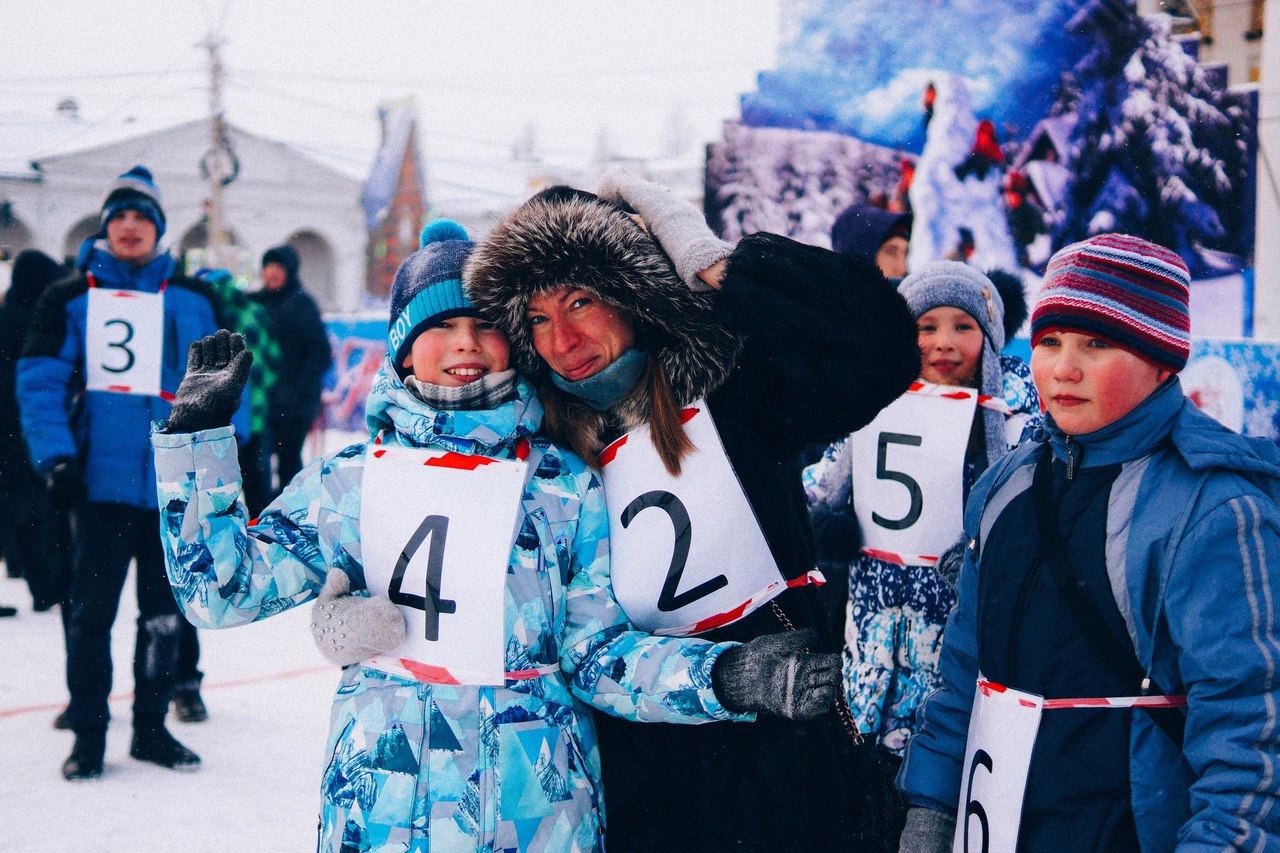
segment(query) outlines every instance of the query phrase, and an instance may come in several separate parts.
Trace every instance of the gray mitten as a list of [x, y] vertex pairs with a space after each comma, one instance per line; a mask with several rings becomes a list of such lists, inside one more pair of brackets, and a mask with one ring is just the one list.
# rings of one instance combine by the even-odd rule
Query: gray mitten
[[247, 382], [253, 354], [247, 350], [242, 335], [220, 330], [215, 334], [193, 342], [189, 347], [186, 373], [176, 393], [171, 413], [164, 431], [168, 433], [190, 433], [229, 425], [240, 403], [243, 390]]
[[403, 615], [388, 598], [381, 596], [365, 597], [350, 594], [350, 580], [346, 573], [338, 569], [331, 569], [311, 614], [311, 624], [314, 641], [322, 654], [331, 663], [345, 667], [396, 648], [403, 641], [406, 631]]
[[743, 645], [727, 649], [717, 660], [712, 673], [713, 686], [716, 697], [729, 710], [739, 713], [754, 711], [770, 713], [788, 719], [807, 719], [821, 715], [834, 705], [841, 680], [841, 660], [839, 654], [815, 654], [803, 650], [816, 642], [816, 634], [810, 629], [758, 637]]
[[618, 166], [606, 171], [601, 180], [598, 194], [607, 200], [624, 202], [636, 211], [674, 265], [677, 273], [691, 290], [708, 291], [712, 289], [697, 274], [731, 255], [733, 246], [717, 237], [708, 226], [702, 212], [692, 204], [678, 197], [667, 187], [638, 177]]
[[923, 807], [911, 807], [907, 812], [904, 829], [900, 838], [899, 853], [945, 853], [952, 849], [956, 818], [954, 814]]

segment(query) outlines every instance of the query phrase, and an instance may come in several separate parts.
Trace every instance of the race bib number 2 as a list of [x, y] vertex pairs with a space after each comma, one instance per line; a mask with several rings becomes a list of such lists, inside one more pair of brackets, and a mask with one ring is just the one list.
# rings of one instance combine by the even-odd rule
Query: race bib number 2
[[524, 462], [391, 446], [370, 446], [363, 475], [360, 521], [361, 549], [366, 584], [371, 593], [385, 595], [402, 610], [406, 623], [406, 639], [396, 649], [365, 662], [370, 666], [432, 683], [503, 685], [505, 677], [505, 595], [507, 571], [527, 469]]
[[90, 390], [152, 396], [160, 396], [163, 335], [163, 293], [153, 294], [134, 291], [118, 291], [92, 287], [88, 290], [88, 305], [86, 323], [86, 388]]

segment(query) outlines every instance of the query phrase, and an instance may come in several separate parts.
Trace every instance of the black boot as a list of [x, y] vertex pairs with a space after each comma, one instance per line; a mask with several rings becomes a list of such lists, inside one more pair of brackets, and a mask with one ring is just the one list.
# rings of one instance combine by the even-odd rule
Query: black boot
[[150, 762], [171, 769], [194, 769], [200, 765], [200, 758], [176, 740], [163, 725], [135, 727], [129, 755], [137, 760]]
[[62, 766], [62, 774], [66, 780], [82, 780], [96, 778], [102, 775], [105, 746], [105, 728], [77, 732], [72, 752]]
[[175, 690], [173, 700], [173, 710], [177, 720], [184, 723], [192, 723], [205, 721], [208, 716], [207, 708], [203, 702], [198, 687], [183, 687]]
[[62, 711], [56, 716], [53, 723], [53, 727], [57, 730], [70, 730], [71, 726], [68, 715], [69, 709], [70, 708], [64, 707]]

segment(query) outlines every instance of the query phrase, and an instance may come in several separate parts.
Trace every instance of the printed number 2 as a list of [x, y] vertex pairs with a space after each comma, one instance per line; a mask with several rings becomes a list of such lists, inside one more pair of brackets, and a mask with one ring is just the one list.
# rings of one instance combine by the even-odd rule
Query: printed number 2
[[[439, 614], [455, 614], [457, 609], [456, 601], [440, 598], [444, 551], [449, 520], [445, 516], [433, 515], [424, 519], [402, 551], [395, 565], [388, 595], [392, 602], [424, 611], [426, 618], [425, 638], [430, 641], [439, 641]], [[414, 555], [429, 536], [431, 541], [428, 559], [425, 597], [402, 592], [402, 584], [405, 572]]]
[[728, 582], [724, 575], [718, 575], [684, 592], [677, 592], [689, 553], [691, 541], [691, 521], [686, 508], [677, 496], [667, 491], [650, 491], [635, 498], [621, 513], [621, 524], [625, 530], [637, 514], [647, 508], [656, 507], [666, 512], [672, 522], [675, 533], [674, 549], [666, 577], [657, 604], [659, 611], [669, 612], [682, 608], [726, 586]]
[[886, 463], [888, 444], [899, 444], [919, 447], [922, 443], [922, 438], [918, 436], [888, 432], [881, 432], [878, 439], [876, 479], [897, 481], [908, 489], [910, 500], [910, 505], [906, 515], [900, 519], [886, 519], [873, 511], [872, 519], [875, 523], [889, 530], [902, 530], [912, 527], [920, 517], [923, 507], [922, 491], [917, 481], [906, 473], [888, 469]]
[[983, 853], [988, 853], [989, 843], [989, 831], [988, 820], [985, 809], [979, 801], [972, 798], [972, 790], [974, 777], [979, 766], [984, 767], [990, 775], [993, 770], [993, 762], [990, 756], [986, 751], [979, 749], [974, 754], [969, 771], [969, 775], [966, 793], [967, 803], [964, 816], [963, 847], [966, 853], [970, 850], [969, 839], [969, 817], [977, 817], [982, 829], [982, 841], [980, 849]]
[[131, 342], [134, 335], [134, 326], [129, 322], [122, 319], [114, 319], [104, 322], [104, 329], [117, 325], [122, 326], [124, 336], [119, 342], [107, 343], [107, 347], [121, 349], [125, 355], [125, 364], [120, 367], [113, 367], [103, 364], [103, 369], [112, 373], [124, 373], [131, 369], [135, 362], [135, 353], [126, 345]]

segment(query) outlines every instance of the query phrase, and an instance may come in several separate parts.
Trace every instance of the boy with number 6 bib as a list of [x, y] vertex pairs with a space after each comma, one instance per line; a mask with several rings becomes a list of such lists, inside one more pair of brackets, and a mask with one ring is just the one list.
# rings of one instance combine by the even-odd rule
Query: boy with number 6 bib
[[1280, 471], [1273, 442], [1239, 436], [1198, 411], [1182, 393], [1177, 376], [1189, 356], [1189, 273], [1179, 255], [1137, 237], [1103, 234], [1063, 249], [1051, 259], [1032, 321], [1032, 375], [1049, 414], [1040, 430], [985, 473], [970, 495], [965, 514], [965, 549], [956, 609], [948, 620], [940, 665], [942, 685], [924, 705], [922, 727], [909, 747], [899, 782], [911, 806], [900, 848], [908, 852], [959, 849], [1087, 851], [1270, 850], [1280, 845], [1277, 782], [1280, 758], [1279, 634], [1274, 604], [1279, 599]]
[[596, 740], [589, 713], [574, 697], [628, 719], [688, 723], [753, 718], [728, 712], [712, 692], [712, 669], [731, 644], [649, 636], [633, 630], [610, 592], [607, 521], [600, 481], [582, 461], [538, 436], [543, 410], [530, 385], [509, 369], [507, 337], [479, 316], [463, 292], [459, 272], [472, 247], [460, 226], [442, 219], [423, 231], [424, 247], [402, 264], [393, 286], [388, 355], [366, 402], [371, 439], [309, 464], [251, 527], [240, 499], [240, 477], [225, 417], [247, 370], [248, 355], [234, 337], [221, 335], [193, 346], [191, 368], [166, 429], [154, 436], [170, 583], [189, 618], [212, 628], [251, 622], [319, 597], [312, 623], [329, 658], [346, 664], [335, 702], [324, 771], [320, 850], [602, 850], [604, 827]]

